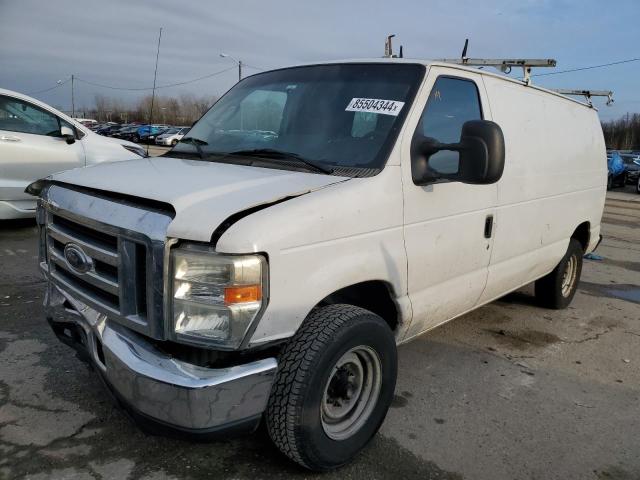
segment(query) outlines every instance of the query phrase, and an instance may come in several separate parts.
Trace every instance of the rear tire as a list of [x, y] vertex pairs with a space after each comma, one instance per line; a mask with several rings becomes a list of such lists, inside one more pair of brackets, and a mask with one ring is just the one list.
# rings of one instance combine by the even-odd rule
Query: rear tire
[[636, 186], [636, 193], [640, 194], [640, 178], [639, 176]]
[[613, 176], [610, 174], [609, 173], [607, 180], [607, 190], [612, 190], [613, 186]]
[[565, 255], [553, 271], [535, 282], [535, 296], [543, 307], [554, 309], [564, 309], [570, 304], [575, 294], [580, 278], [582, 266], [582, 261], [584, 253], [581, 244], [576, 239], [572, 238], [569, 243], [568, 249]]
[[266, 411], [266, 423], [270, 437], [277, 447], [292, 460], [311, 470], [324, 471], [344, 465], [365, 447], [381, 426], [393, 398], [397, 373], [397, 352], [393, 332], [382, 318], [364, 309], [349, 305], [337, 304], [314, 309], [294, 336], [283, 349], [279, 357], [278, 369]]

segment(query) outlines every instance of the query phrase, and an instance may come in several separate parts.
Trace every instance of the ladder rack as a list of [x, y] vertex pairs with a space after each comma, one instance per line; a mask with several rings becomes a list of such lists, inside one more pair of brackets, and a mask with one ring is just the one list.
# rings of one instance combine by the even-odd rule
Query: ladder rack
[[607, 97], [606, 105], [609, 106], [614, 103], [613, 95], [613, 91], [599, 90], [592, 90], [570, 89], [552, 89], [550, 90], [563, 95], [584, 96], [589, 106], [593, 106], [592, 105], [591, 97], [600, 96]]
[[531, 72], [532, 68], [549, 67], [555, 67], [557, 63], [555, 59], [493, 59], [473, 58], [464, 57], [457, 59], [441, 59], [436, 61], [468, 66], [488, 66], [496, 68], [507, 74], [511, 72], [512, 67], [518, 67], [523, 69], [523, 79], [526, 84], [530, 84]]
[[[467, 53], [470, 40], [466, 39], [462, 51], [461, 58], [449, 59], [439, 59], [435, 61], [452, 64], [479, 67], [493, 67], [506, 74], [510, 73], [513, 67], [523, 68], [523, 80], [526, 85], [530, 85], [531, 79], [531, 73], [533, 68], [555, 68], [558, 62], [554, 59], [509, 58], [501, 59], [477, 58], [468, 58]], [[589, 107], [593, 107], [592, 101], [592, 97], [601, 96], [607, 98], [606, 105], [609, 106], [614, 103], [612, 91], [602, 90], [574, 89], [548, 89], [554, 92], [562, 95], [573, 96], [584, 96]], [[392, 50], [392, 40], [396, 35], [388, 35], [385, 42], [385, 57], [390, 58], [396, 58]], [[400, 47], [400, 58], [402, 58], [402, 47]]]

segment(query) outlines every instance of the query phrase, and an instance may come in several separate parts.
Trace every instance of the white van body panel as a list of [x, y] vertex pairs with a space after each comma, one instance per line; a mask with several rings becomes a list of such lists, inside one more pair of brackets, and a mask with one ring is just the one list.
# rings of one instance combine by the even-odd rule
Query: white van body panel
[[386, 283], [400, 313], [400, 325], [395, 337], [401, 337], [412, 315], [407, 295], [406, 275], [407, 261], [403, 236], [401, 173], [399, 166], [388, 165], [381, 173], [373, 177], [349, 180], [288, 201], [250, 215], [233, 225], [218, 241], [216, 250], [222, 252], [266, 252], [269, 260], [269, 304], [254, 333], [251, 343], [259, 343], [292, 336], [313, 307], [328, 295], [342, 288], [365, 281], [378, 280]]
[[550, 272], [565, 254], [570, 237], [580, 224], [589, 221], [591, 249], [598, 240], [606, 190], [606, 150], [597, 112], [578, 103], [555, 95], [486, 75], [484, 81], [489, 97], [494, 121], [500, 125], [505, 136], [506, 156], [503, 177], [497, 182], [498, 202], [494, 228], [494, 246], [486, 289], [481, 299], [484, 303], [500, 296], [512, 289], [528, 283]]
[[[171, 205], [176, 213], [168, 228], [167, 237], [209, 243], [213, 233], [217, 227], [233, 214], [263, 204], [277, 201], [290, 196], [302, 195], [331, 184], [343, 182], [350, 179], [343, 177], [320, 175], [310, 173], [165, 157], [157, 157], [114, 163], [106, 163], [75, 171], [62, 172], [53, 176], [52, 180], [159, 201]], [[252, 245], [255, 239], [259, 240], [262, 234], [256, 231], [237, 249]], [[245, 253], [257, 251], [250, 247]]]

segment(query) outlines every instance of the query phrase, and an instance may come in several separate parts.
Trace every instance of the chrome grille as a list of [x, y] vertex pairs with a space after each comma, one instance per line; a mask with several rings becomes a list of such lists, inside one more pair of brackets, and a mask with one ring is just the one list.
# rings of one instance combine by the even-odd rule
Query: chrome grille
[[[167, 228], [173, 217], [173, 210], [157, 208], [158, 205], [139, 205], [122, 198], [103, 197], [100, 192], [89, 192], [76, 187], [51, 184], [43, 191], [37, 214], [37, 220], [41, 230], [41, 267], [49, 279], [55, 286], [128, 328], [156, 339], [164, 339], [166, 334], [164, 320], [165, 283], [169, 243], [166, 239]], [[65, 255], [65, 249], [68, 245], [81, 254], [82, 263], [73, 262], [73, 256]]]
[[[87, 227], [58, 215], [51, 215], [46, 227], [49, 258], [52, 267], [51, 275], [77, 293], [117, 314], [121, 313], [119, 274], [119, 260], [118, 237], [107, 233]], [[75, 270], [65, 258], [64, 250], [66, 246], [71, 244], [78, 246], [92, 261], [92, 265], [89, 271], [82, 273]]]

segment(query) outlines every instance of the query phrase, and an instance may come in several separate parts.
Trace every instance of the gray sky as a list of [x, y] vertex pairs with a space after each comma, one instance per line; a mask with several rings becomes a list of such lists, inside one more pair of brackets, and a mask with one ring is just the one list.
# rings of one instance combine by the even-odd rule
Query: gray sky
[[[84, 0], [0, 0], [0, 87], [30, 93], [46, 89], [74, 74], [83, 80], [115, 86], [142, 88], [152, 86], [158, 28], [164, 27], [158, 71], [159, 86], [189, 80], [234, 66], [231, 60], [218, 57], [224, 51], [251, 66], [263, 69], [307, 62], [345, 58], [382, 56], [385, 35], [397, 33], [396, 45], [403, 44], [406, 57], [423, 58], [459, 57], [465, 37], [470, 37], [470, 57], [550, 57], [558, 59], [557, 71], [639, 57], [640, 0], [461, 0], [333, 1], [312, 2], [303, 0], [218, 2], [199, 0], [164, 1]], [[547, 87], [613, 89], [617, 100], [613, 107], [605, 107], [603, 101], [597, 101], [602, 119], [615, 118], [627, 112], [640, 112], [640, 61], [612, 67], [533, 79]], [[233, 69], [219, 75], [186, 85], [159, 90], [159, 95], [222, 94], [237, 80], [237, 71]], [[110, 90], [77, 81], [76, 86], [76, 106], [92, 106], [95, 93], [132, 100], [146, 93]], [[32, 95], [67, 111], [71, 103], [70, 82], [50, 91]], [[259, 71], [247, 66], [246, 74]]]

